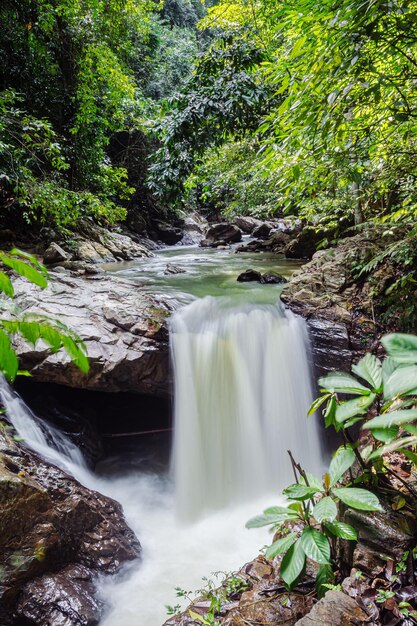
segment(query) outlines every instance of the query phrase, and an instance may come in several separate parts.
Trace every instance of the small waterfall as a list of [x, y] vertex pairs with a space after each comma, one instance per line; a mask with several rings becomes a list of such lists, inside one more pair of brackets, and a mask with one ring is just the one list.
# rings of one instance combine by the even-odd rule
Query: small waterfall
[[282, 310], [279, 305], [246, 305], [235, 307], [231, 299], [207, 297], [196, 301], [174, 314], [171, 324], [171, 340], [175, 379], [175, 426], [173, 461], [178, 512], [183, 519], [192, 519], [204, 511], [250, 500], [265, 493], [279, 493], [280, 489], [293, 480], [288, 454], [288, 448], [308, 471], [320, 471], [322, 464], [318, 429], [313, 418], [307, 419], [307, 412], [312, 399], [312, 393], [307, 353], [307, 335], [304, 321]]
[[62, 468], [83, 482], [84, 475], [88, 473], [86, 462], [79, 448], [65, 435], [51, 425], [43, 422], [33, 413], [23, 400], [11, 387], [1, 375], [0, 380], [0, 401], [6, 411], [7, 417], [20, 437], [24, 440], [25, 444], [48, 460]]

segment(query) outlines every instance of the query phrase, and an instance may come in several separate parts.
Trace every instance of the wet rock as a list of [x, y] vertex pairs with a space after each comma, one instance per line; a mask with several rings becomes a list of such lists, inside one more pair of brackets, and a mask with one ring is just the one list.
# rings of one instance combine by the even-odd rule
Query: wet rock
[[279, 230], [276, 232], [272, 233], [270, 237], [266, 240], [258, 239], [252, 241], [247, 244], [240, 246], [236, 249], [236, 252], [271, 252], [275, 254], [284, 254], [286, 245], [291, 241], [291, 235], [287, 232]]
[[46, 250], [43, 257], [43, 263], [47, 265], [52, 264], [59, 263], [68, 260], [69, 256], [67, 252], [60, 246], [56, 242], [52, 242]]
[[63, 352], [52, 354], [48, 347], [40, 342], [34, 348], [20, 339], [15, 342], [21, 361], [21, 367], [30, 370], [35, 381], [50, 382], [86, 389], [109, 391], [128, 391], [167, 395], [170, 388], [168, 337], [166, 322], [173, 304], [144, 293], [130, 282], [106, 275], [83, 278], [54, 273], [45, 290], [40, 290], [23, 279], [15, 279], [16, 304], [27, 313], [36, 313], [60, 320], [77, 333], [85, 342], [90, 360], [90, 372], [86, 376], [77, 369]]
[[257, 271], [252, 269], [248, 269], [237, 277], [237, 282], [258, 282], [262, 284], [283, 284], [287, 282], [286, 278], [278, 274], [262, 274]]
[[314, 253], [316, 252], [318, 243], [325, 237], [325, 233], [321, 230], [310, 226], [305, 226], [299, 233], [296, 238], [291, 241], [286, 248], [285, 253], [287, 258], [304, 258], [311, 259]]
[[205, 234], [205, 238], [200, 245], [213, 246], [220, 243], [220, 241], [222, 246], [226, 243], [235, 243], [240, 241], [242, 237], [242, 232], [236, 225], [227, 223], [220, 223], [211, 226]]
[[174, 245], [180, 241], [183, 237], [183, 233], [181, 229], [162, 221], [154, 221], [152, 224], [153, 230], [155, 231], [157, 239], [168, 245]]
[[233, 219], [232, 224], [236, 225], [243, 233], [247, 234], [251, 234], [256, 228], [261, 226], [264, 223], [260, 220], [249, 216], [238, 216]]
[[262, 223], [254, 229], [252, 233], [253, 237], [255, 237], [259, 239], [267, 239], [269, 236], [271, 232], [271, 225], [267, 223]]
[[248, 269], [237, 277], [237, 281], [240, 282], [261, 282], [262, 277], [261, 273], [252, 269]]
[[16, 613], [20, 617], [26, 618], [32, 624], [42, 626], [46, 624], [57, 626], [98, 626], [102, 612], [102, 604], [95, 597], [95, 588], [92, 572], [83, 566], [70, 566], [55, 574], [41, 576], [26, 584], [21, 594]]
[[178, 274], [185, 273], [185, 270], [182, 268], [173, 264], [167, 264], [164, 274], [168, 275], [171, 274]]
[[[121, 506], [113, 500], [84, 487], [60, 469], [47, 463], [36, 454], [15, 441], [4, 425], [0, 430], [0, 504], [0, 569], [2, 574], [0, 589], [0, 623], [4, 626], [13, 624], [13, 615], [17, 607], [18, 614], [32, 619], [35, 626], [56, 625], [74, 626], [97, 623], [89, 620], [93, 614], [98, 615], [99, 606], [94, 599], [93, 577], [99, 572], [106, 574], [114, 574], [123, 563], [137, 558], [140, 553], [140, 544], [124, 520]], [[55, 610], [66, 615], [66, 620], [47, 621], [46, 615], [52, 615]]]
[[357, 605], [356, 601], [340, 591], [331, 590], [327, 592], [324, 598], [319, 601], [306, 616], [296, 622], [295, 626], [358, 626], [362, 625], [368, 621], [368, 615]]

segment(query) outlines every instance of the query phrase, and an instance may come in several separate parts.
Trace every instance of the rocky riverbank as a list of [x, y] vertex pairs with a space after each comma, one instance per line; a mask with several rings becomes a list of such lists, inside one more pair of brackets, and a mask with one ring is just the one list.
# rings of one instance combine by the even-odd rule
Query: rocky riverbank
[[141, 548], [137, 539], [125, 522], [121, 506], [116, 502], [81, 485], [62, 470], [41, 458], [14, 439], [12, 429], [3, 421], [0, 426], [0, 621], [3, 626], [26, 624], [60, 626], [94, 626], [98, 624], [104, 606], [96, 597], [95, 580], [98, 574], [114, 574], [125, 563], [139, 557]]

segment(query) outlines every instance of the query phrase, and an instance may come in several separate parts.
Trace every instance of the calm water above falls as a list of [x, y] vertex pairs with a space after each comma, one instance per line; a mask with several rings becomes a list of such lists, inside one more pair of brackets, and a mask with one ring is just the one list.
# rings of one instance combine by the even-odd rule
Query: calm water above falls
[[[132, 470], [114, 471], [117, 459], [107, 465], [105, 476], [92, 475], [82, 464], [73, 445], [58, 440], [58, 452], [48, 450], [54, 441], [33, 430], [33, 417], [16, 397], [5, 397], [19, 433], [37, 450], [64, 464], [81, 482], [122, 502], [128, 521], [143, 544], [143, 561], [132, 566], [122, 578], [102, 581], [101, 594], [110, 605], [102, 626], [161, 626], [167, 617], [165, 606], [177, 604], [174, 588], [195, 589], [201, 586], [201, 578], [215, 571], [231, 571], [253, 557], [269, 539], [266, 530], [246, 531], [244, 521], [267, 506], [279, 502], [280, 487], [292, 480], [286, 451], [289, 447], [310, 471], [320, 470], [321, 452], [315, 423], [305, 417], [311, 398], [310, 378], [306, 355], [305, 325], [292, 316], [286, 316], [278, 304], [280, 290], [276, 285], [236, 284], [236, 275], [250, 267], [262, 272], [277, 272], [289, 276], [297, 265], [265, 256], [235, 255], [224, 252], [191, 248], [177, 248], [163, 251], [154, 258], [138, 262], [108, 266], [109, 271], [127, 277], [151, 291], [169, 295], [185, 305], [171, 319], [171, 338], [175, 376], [175, 431], [171, 471], [149, 472]], [[186, 273], [165, 275], [167, 263], [185, 269]]]

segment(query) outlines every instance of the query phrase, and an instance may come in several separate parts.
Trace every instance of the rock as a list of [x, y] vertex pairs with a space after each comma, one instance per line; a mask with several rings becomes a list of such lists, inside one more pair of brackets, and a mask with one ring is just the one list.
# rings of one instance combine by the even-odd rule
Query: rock
[[260, 220], [249, 216], [237, 216], [233, 219], [232, 224], [236, 225], [243, 233], [247, 234], [251, 234], [255, 228], [259, 227], [264, 223]]
[[272, 233], [268, 240], [257, 239], [237, 248], [235, 252], [271, 252], [275, 254], [281, 254], [285, 252], [285, 247], [291, 240], [291, 236], [287, 232], [279, 230], [279, 231]]
[[33, 313], [44, 315], [65, 323], [85, 341], [90, 361], [90, 372], [85, 376], [74, 366], [63, 352], [54, 354], [40, 341], [34, 348], [21, 339], [16, 339], [16, 347], [21, 361], [20, 366], [31, 371], [34, 381], [51, 382], [80, 388], [107, 391], [129, 391], [159, 395], [168, 395], [170, 388], [168, 334], [166, 321], [172, 307], [171, 303], [144, 293], [131, 282], [107, 275], [88, 278], [80, 278], [63, 274], [53, 273], [46, 289], [41, 291], [26, 280], [19, 278], [15, 280], [16, 303], [26, 314]]
[[95, 587], [91, 570], [81, 566], [70, 566], [55, 574], [41, 576], [26, 584], [19, 599], [16, 612], [18, 616], [30, 620], [30, 624], [42, 626], [46, 624], [52, 624], [56, 626], [98, 626], [102, 612], [102, 605], [95, 597]]
[[259, 239], [267, 239], [269, 236], [271, 232], [271, 226], [267, 223], [262, 223], [253, 230], [252, 235], [254, 237], [255, 237]]
[[168, 245], [174, 245], [180, 241], [183, 237], [183, 233], [181, 229], [162, 221], [155, 221], [151, 224], [156, 234], [156, 238]]
[[285, 253], [287, 258], [304, 258], [311, 259], [317, 248], [319, 241], [323, 239], [325, 235], [323, 231], [310, 226], [306, 226], [301, 231], [296, 238], [291, 241], [286, 248]]
[[197, 245], [204, 238], [204, 234], [208, 227], [208, 222], [204, 217], [197, 213], [193, 213], [186, 216], [183, 221], [182, 228], [184, 233], [182, 238], [180, 242], [182, 246], [183, 245]]
[[357, 605], [356, 601], [340, 591], [331, 590], [313, 607], [310, 613], [295, 623], [295, 626], [360, 626], [364, 624], [368, 621], [368, 615]]
[[[36, 454], [15, 442], [4, 425], [0, 430], [0, 506], [2, 513], [0, 517], [0, 566], [2, 574], [0, 590], [0, 623], [4, 626], [15, 624], [12, 616], [17, 607], [18, 615], [32, 619], [35, 626], [49, 624], [71, 626], [94, 624], [99, 614], [99, 606], [93, 597], [95, 591], [92, 582], [97, 573], [114, 574], [124, 562], [138, 558], [140, 551], [140, 544], [124, 520], [121, 506], [116, 502], [81, 485], [62, 470], [49, 464]], [[75, 613], [67, 612], [67, 621], [60, 621], [59, 614], [72, 607]], [[47, 621], [46, 616], [51, 615], [57, 610], [55, 621]], [[82, 619], [76, 618], [76, 611]]]
[[49, 246], [44, 253], [43, 258], [43, 263], [46, 265], [59, 263], [68, 260], [69, 256], [67, 252], [60, 246], [54, 242], [49, 245]]
[[286, 278], [278, 274], [277, 275], [271, 274], [265, 274], [263, 275], [259, 272], [252, 269], [248, 269], [237, 277], [237, 282], [258, 282], [262, 284], [283, 284], [287, 282]]
[[[205, 234], [204, 245], [208, 246], [215, 246], [216, 244], [223, 245], [229, 243], [235, 243], [241, 241], [242, 236], [242, 232], [236, 225], [227, 223], [220, 223], [211, 226]], [[203, 245], [202, 241], [200, 245]]]
[[254, 281], [257, 282], [261, 282], [262, 277], [261, 273], [252, 269], [248, 269], [237, 277], [237, 281], [240, 282], [250, 282]]
[[173, 264], [167, 264], [164, 274], [168, 275], [169, 274], [178, 274], [185, 273], [185, 271], [184, 269]]

